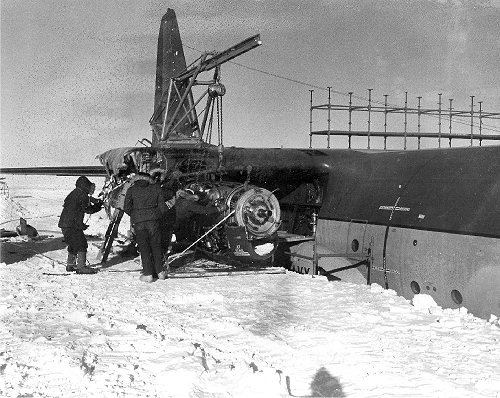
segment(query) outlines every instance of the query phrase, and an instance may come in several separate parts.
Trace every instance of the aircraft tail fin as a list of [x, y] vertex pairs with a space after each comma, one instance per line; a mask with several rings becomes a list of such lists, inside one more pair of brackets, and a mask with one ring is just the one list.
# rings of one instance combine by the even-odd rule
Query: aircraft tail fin
[[[164, 132], [164, 126], [165, 122], [171, 126], [175, 126], [175, 136], [187, 138], [199, 137], [199, 131], [196, 113], [193, 107], [193, 96], [191, 90], [186, 94], [188, 84], [177, 84], [175, 88], [171, 86], [171, 79], [177, 76], [186, 69], [186, 62], [175, 11], [169, 8], [161, 20], [158, 41], [154, 111], [150, 121], [153, 132], [152, 141], [153, 145], [158, 144]], [[176, 112], [175, 120], [170, 120], [182, 98], [184, 112]]]

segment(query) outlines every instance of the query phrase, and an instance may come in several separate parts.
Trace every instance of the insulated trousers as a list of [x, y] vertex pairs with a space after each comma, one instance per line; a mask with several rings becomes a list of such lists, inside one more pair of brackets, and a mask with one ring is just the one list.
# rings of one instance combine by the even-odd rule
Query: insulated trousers
[[75, 255], [79, 252], [87, 252], [88, 244], [86, 238], [82, 229], [70, 228], [61, 228], [64, 238], [65, 243], [68, 245], [67, 249], [69, 253]]
[[162, 256], [162, 247], [160, 225], [159, 220], [151, 220], [138, 223], [135, 224], [134, 227], [138, 249], [140, 253], [143, 270], [143, 275], [157, 275], [158, 273], [163, 271]]

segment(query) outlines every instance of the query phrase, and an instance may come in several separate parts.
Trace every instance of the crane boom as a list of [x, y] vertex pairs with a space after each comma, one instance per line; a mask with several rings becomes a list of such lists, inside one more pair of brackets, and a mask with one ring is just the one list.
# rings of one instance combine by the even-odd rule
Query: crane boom
[[232, 59], [261, 45], [260, 34], [257, 34], [221, 52], [215, 53], [212, 57], [204, 59], [200, 64], [194, 65], [190, 68], [185, 70], [175, 77], [176, 80], [181, 81], [188, 79], [196, 74], [206, 71], [208, 71]]

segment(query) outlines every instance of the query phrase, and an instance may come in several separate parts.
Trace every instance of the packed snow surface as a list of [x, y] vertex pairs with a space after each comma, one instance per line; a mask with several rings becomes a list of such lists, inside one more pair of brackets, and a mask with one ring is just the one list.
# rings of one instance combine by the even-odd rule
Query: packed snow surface
[[[13, 206], [24, 211], [30, 224], [38, 229], [42, 239], [33, 242], [14, 237], [2, 243], [2, 250], [24, 255], [20, 261], [0, 263], [1, 292], [0, 305], [0, 395], [10, 397], [32, 396], [53, 397], [89, 396], [96, 397], [146, 396], [155, 397], [275, 397], [300, 396], [371, 397], [500, 397], [500, 330], [497, 319], [484, 320], [474, 317], [465, 310], [443, 310], [427, 295], [417, 295], [411, 302], [375, 284], [370, 286], [328, 281], [324, 278], [291, 273], [218, 276], [207, 278], [176, 278], [147, 284], [139, 281], [140, 265], [132, 259], [114, 257], [95, 275], [66, 275], [63, 264], [67, 253], [63, 247], [52, 248], [47, 242], [61, 238], [56, 226], [63, 199], [72, 188], [73, 179], [60, 181], [44, 177], [42, 186], [34, 177], [9, 178], [10, 198], [2, 197], [2, 228], [12, 228], [6, 217], [19, 216]], [[93, 235], [106, 226], [104, 214], [99, 213], [89, 218]], [[97, 247], [89, 243], [89, 259], [95, 258]]]

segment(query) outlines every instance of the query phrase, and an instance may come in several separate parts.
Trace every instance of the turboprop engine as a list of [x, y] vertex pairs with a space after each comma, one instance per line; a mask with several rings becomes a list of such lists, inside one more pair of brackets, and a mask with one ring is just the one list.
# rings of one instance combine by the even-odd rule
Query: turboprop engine
[[208, 189], [207, 196], [217, 207], [224, 209], [221, 215], [228, 220], [222, 225], [211, 232], [203, 242], [205, 248], [213, 252], [217, 252], [223, 249], [229, 250], [232, 255], [240, 260], [259, 261], [269, 258], [276, 250], [278, 241], [277, 236], [277, 231], [280, 225], [280, 218], [281, 214], [279, 202], [273, 193], [263, 188], [249, 185], [226, 185], [222, 184]]

